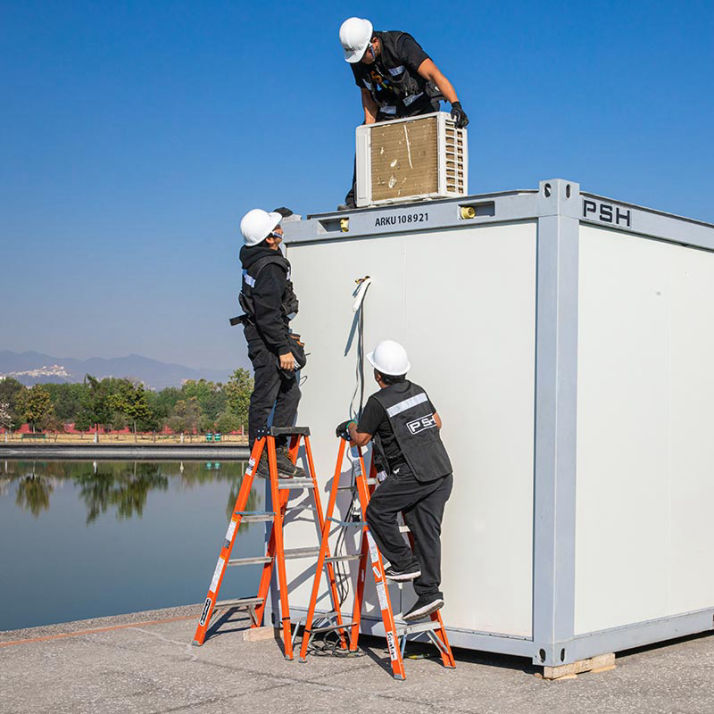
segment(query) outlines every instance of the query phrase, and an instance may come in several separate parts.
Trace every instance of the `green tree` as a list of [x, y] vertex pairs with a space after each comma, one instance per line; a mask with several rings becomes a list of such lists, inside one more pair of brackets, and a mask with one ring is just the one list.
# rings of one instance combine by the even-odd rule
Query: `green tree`
[[74, 424], [76, 429], [82, 431], [87, 431], [93, 427], [94, 423], [91, 417], [92, 417], [88, 409], [82, 406], [74, 418]]
[[241, 425], [247, 424], [250, 398], [254, 385], [254, 380], [252, 379], [248, 370], [241, 368], [237, 368], [233, 373], [224, 387], [227, 399], [227, 404], [230, 411], [234, 414]]
[[43, 385], [50, 395], [55, 413], [59, 419], [65, 422], [70, 422], [75, 421], [81, 409], [84, 397], [85, 385], [80, 383], [71, 383], [55, 384], [49, 383]]
[[232, 412], [227, 410], [220, 414], [215, 423], [216, 430], [223, 433], [229, 433], [234, 431], [238, 431], [241, 427], [242, 423], [238, 417]]
[[65, 432], [64, 422], [55, 415], [54, 411], [50, 411], [47, 415], [45, 415], [39, 423], [41, 430], [47, 432], [51, 432], [55, 434], [55, 440], [57, 434]]
[[179, 400], [175, 406], [173, 412], [166, 422], [169, 428], [176, 433], [192, 433], [198, 430], [200, 421], [203, 415], [196, 396], [185, 400]]
[[182, 385], [181, 392], [182, 399], [189, 399], [195, 397], [200, 407], [202, 412], [211, 422], [215, 421], [218, 416], [225, 408], [227, 398], [221, 383], [216, 383], [203, 379], [197, 380], [188, 380]]
[[215, 420], [210, 418], [206, 413], [202, 414], [198, 421], [198, 432], [209, 432], [214, 431], [216, 427], [215, 424], [216, 424]]
[[10, 416], [12, 420], [8, 428], [13, 429], [18, 429], [22, 422], [22, 416], [19, 409], [19, 400], [22, 394], [26, 391], [26, 387], [12, 377], [0, 378], [0, 402], [7, 403]]
[[172, 413], [176, 404], [181, 397], [181, 390], [175, 387], [168, 387], [158, 392], [146, 391], [147, 402], [155, 417], [158, 422], [164, 422]]
[[111, 401], [112, 385], [112, 381], [119, 381], [108, 379], [99, 380], [91, 375], [87, 374], [85, 378], [86, 389], [82, 406], [82, 416], [80, 420], [83, 424], [87, 422], [91, 425], [97, 426], [101, 425], [108, 429], [112, 424], [113, 409]]
[[146, 391], [141, 383], [133, 383], [128, 380], [122, 380], [117, 391], [110, 396], [110, 404], [125, 417], [132, 425], [132, 429], [136, 438], [137, 427], [141, 430], [155, 430], [157, 426], [155, 417], [148, 403]]
[[22, 393], [20, 399], [22, 417], [32, 426], [32, 431], [35, 432], [37, 425], [45, 419], [49, 418], [53, 413], [53, 409], [49, 393], [42, 385], [37, 384]]
[[10, 408], [9, 402], [4, 401], [0, 401], [0, 428], [6, 429], [10, 429], [13, 423], [13, 417], [11, 413]]

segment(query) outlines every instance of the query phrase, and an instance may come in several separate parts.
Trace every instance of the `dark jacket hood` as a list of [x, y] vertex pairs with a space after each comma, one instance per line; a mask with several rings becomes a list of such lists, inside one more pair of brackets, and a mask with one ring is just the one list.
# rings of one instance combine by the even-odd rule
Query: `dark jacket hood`
[[244, 245], [240, 250], [239, 254], [239, 258], [243, 268], [247, 270], [257, 261], [264, 257], [277, 255], [284, 257], [282, 253], [279, 249], [276, 251], [272, 249], [266, 244], [261, 243], [255, 246], [248, 246]]

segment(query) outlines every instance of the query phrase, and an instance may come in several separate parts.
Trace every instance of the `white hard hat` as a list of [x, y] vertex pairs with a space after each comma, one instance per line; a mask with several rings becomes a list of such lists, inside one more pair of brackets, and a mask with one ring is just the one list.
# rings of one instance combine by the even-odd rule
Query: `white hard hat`
[[247, 246], [253, 246], [262, 242], [279, 224], [283, 218], [281, 214], [276, 212], [269, 213], [261, 209], [252, 209], [243, 216], [240, 223], [240, 229]]
[[406, 351], [402, 345], [392, 340], [385, 340], [378, 343], [373, 351], [366, 356], [373, 367], [383, 374], [393, 376], [399, 376], [407, 373], [411, 366]]
[[350, 63], [355, 63], [361, 60], [373, 36], [373, 28], [372, 23], [368, 20], [355, 17], [351, 17], [344, 21], [341, 26], [339, 32], [340, 41], [345, 53], [345, 60]]

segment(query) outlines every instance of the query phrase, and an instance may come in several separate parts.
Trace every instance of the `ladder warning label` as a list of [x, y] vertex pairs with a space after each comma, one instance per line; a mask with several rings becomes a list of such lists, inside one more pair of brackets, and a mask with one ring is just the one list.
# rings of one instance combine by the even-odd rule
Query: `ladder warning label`
[[380, 582], [376, 584], [376, 589], [381, 611], [388, 609], [388, 604], [387, 599], [384, 582]]
[[221, 557], [219, 557], [210, 585], [209, 590], [215, 593], [218, 585], [219, 580], [225, 564], [225, 560]]
[[211, 599], [207, 598], [205, 602], [203, 610], [199, 621], [199, 625], [203, 626], [205, 624], [211, 604]]
[[229, 544], [232, 539], [235, 531], [236, 525], [236, 521], [232, 520], [231, 520], [226, 533], [225, 539]]
[[390, 656], [390, 660], [394, 661], [397, 660], [397, 650], [395, 640], [394, 633], [390, 631], [386, 631], [386, 638]]

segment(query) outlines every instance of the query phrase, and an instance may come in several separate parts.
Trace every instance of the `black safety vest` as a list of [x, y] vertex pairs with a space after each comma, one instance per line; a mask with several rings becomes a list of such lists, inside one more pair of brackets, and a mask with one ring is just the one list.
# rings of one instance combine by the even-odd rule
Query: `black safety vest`
[[396, 392], [387, 387], [373, 395], [385, 410], [387, 417], [405, 461], [418, 481], [428, 482], [452, 473], [452, 466], [439, 434], [434, 417], [435, 410], [425, 391], [418, 385], [408, 382], [408, 390]]
[[239, 302], [247, 317], [253, 322], [255, 313], [253, 291], [257, 278], [262, 269], [270, 264], [278, 264], [286, 273], [286, 286], [281, 299], [281, 313], [286, 320], [298, 312], [298, 300], [293, 288], [291, 277], [291, 267], [289, 261], [277, 250], [275, 255], [269, 255], [259, 259], [248, 269], [243, 269], [242, 273], [243, 277], [242, 288], [239, 298]]
[[[381, 52], [375, 64], [381, 75], [385, 75], [396, 98], [398, 103], [396, 115], [401, 117], [409, 114], [409, 108], [415, 101], [420, 103], [430, 97], [440, 97], [439, 91], [433, 83], [426, 80], [417, 73], [406, 66], [397, 54], [397, 42], [405, 33], [399, 31], [375, 32], [381, 43]], [[370, 93], [375, 102], [381, 107], [390, 104], [389, 95], [382, 100], [383, 92], [378, 92], [369, 80], [363, 78], [363, 83]]]

